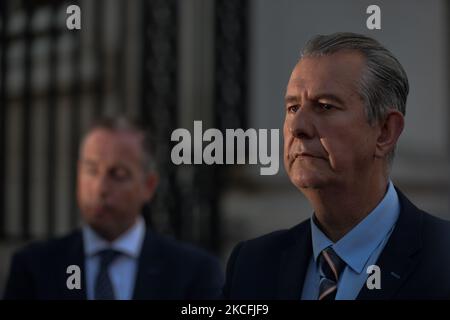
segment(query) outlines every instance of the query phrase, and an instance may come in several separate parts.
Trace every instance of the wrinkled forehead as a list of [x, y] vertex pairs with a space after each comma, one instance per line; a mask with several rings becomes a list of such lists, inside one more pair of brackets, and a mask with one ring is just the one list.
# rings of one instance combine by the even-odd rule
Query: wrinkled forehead
[[320, 56], [307, 56], [300, 59], [292, 71], [287, 88], [287, 95], [294, 95], [301, 91], [305, 90], [310, 93], [317, 92], [332, 94], [350, 94], [359, 93], [359, 88], [365, 65], [365, 57], [360, 53], [356, 51], [343, 50], [332, 54]]

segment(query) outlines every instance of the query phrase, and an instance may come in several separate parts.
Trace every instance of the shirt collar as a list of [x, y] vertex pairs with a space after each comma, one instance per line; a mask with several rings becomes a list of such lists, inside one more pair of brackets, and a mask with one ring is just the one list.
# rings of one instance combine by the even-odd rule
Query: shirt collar
[[144, 220], [140, 215], [135, 224], [118, 238], [111, 243], [107, 241], [100, 236], [88, 225], [84, 225], [82, 229], [84, 245], [84, 252], [86, 256], [94, 256], [100, 251], [106, 249], [114, 249], [124, 254], [134, 258], [138, 258], [143, 242], [146, 229]]
[[387, 191], [384, 197], [374, 210], [352, 229], [342, 238], [334, 244], [316, 225], [314, 215], [311, 221], [312, 243], [314, 260], [316, 260], [322, 250], [331, 246], [343, 261], [357, 273], [361, 273], [365, 265], [372, 254], [394, 227], [400, 211], [400, 206], [397, 193], [391, 181], [389, 181]]

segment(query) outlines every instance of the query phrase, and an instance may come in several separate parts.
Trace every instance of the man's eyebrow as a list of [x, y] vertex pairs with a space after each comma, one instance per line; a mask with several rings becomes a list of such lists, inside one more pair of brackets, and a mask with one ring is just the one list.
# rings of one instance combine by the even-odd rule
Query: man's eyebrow
[[[344, 104], [344, 101], [340, 98], [334, 94], [330, 93], [321, 93], [323, 94], [318, 94], [314, 97], [313, 98], [314, 100], [327, 99], [332, 100], [340, 104]], [[284, 100], [286, 104], [294, 102], [298, 102], [299, 99], [296, 96], [292, 95], [287, 95]]]
[[81, 159], [81, 163], [85, 164], [86, 165], [92, 165], [90, 166], [96, 165], [96, 162], [94, 160], [83, 158], [85, 159]]
[[291, 95], [287, 95], [284, 100], [285, 100], [285, 102], [286, 104], [292, 102], [297, 102], [298, 100], [296, 96]]
[[325, 93], [321, 94], [317, 94], [314, 98], [316, 100], [325, 99], [332, 100], [340, 104], [344, 104], [344, 101], [342, 99], [335, 95], [330, 93]]

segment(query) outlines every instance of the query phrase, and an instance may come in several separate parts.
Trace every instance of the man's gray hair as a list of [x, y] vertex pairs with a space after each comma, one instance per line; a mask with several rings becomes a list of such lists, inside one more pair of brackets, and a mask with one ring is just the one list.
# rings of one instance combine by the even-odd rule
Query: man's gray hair
[[[328, 35], [318, 35], [311, 39], [306, 45], [302, 52], [301, 57], [311, 57], [329, 55], [341, 50], [355, 50], [363, 54], [366, 59], [366, 67], [359, 82], [360, 90], [360, 95], [363, 100], [366, 111], [367, 119], [370, 124], [383, 120], [391, 108], [399, 111], [405, 116], [407, 98], [409, 87], [408, 79], [405, 71], [400, 63], [391, 52], [374, 39], [360, 34], [352, 33], [335, 33]], [[394, 158], [395, 148], [388, 157], [390, 164]]]

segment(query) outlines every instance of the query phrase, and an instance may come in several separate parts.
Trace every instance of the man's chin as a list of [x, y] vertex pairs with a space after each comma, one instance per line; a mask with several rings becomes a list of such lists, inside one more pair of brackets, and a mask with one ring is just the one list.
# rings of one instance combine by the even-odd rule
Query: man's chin
[[112, 241], [119, 237], [122, 232], [115, 227], [111, 225], [106, 225], [103, 221], [103, 223], [94, 222], [89, 224], [92, 229], [100, 236], [104, 239], [110, 241]]
[[102, 215], [104, 214], [99, 215], [96, 214], [92, 215], [87, 219], [85, 219], [85, 223], [91, 227], [96, 233], [106, 239], [111, 237], [119, 231], [117, 231], [118, 227], [117, 224], [110, 216]]
[[296, 177], [292, 179], [291, 180], [294, 185], [300, 190], [313, 189], [319, 189], [323, 188], [326, 184], [325, 180], [315, 176], [299, 176], [301, 177]]

